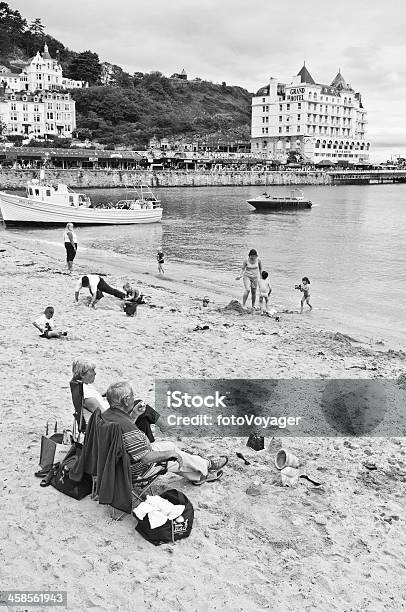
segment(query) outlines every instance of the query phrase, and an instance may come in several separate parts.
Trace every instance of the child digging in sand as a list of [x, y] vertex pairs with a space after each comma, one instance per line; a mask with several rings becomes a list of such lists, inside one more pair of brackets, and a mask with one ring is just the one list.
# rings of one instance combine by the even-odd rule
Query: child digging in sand
[[312, 310], [312, 306], [310, 303], [310, 281], [308, 277], [303, 277], [302, 280], [301, 284], [295, 286], [295, 288], [303, 292], [303, 295], [301, 299], [301, 305], [300, 314], [304, 313], [303, 312], [304, 303], [306, 302], [310, 309], [311, 310]]
[[54, 309], [51, 305], [45, 308], [45, 309], [43, 314], [37, 319], [33, 321], [33, 325], [41, 332], [40, 336], [48, 339], [55, 338], [61, 338], [67, 336], [67, 331], [53, 331], [54, 322], [53, 321]]

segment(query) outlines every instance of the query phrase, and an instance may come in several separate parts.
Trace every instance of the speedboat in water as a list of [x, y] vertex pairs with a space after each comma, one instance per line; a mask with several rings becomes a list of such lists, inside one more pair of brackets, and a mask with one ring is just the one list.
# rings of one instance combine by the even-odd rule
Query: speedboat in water
[[299, 189], [292, 189], [290, 196], [285, 197], [269, 196], [266, 192], [258, 197], [246, 201], [258, 211], [281, 210], [294, 210], [300, 208], [312, 208], [312, 203], [309, 199], [305, 199], [303, 192]]
[[162, 209], [160, 200], [156, 198], [148, 186], [142, 186], [134, 189], [135, 194], [132, 199], [121, 200], [115, 204], [111, 203], [104, 206], [100, 205], [93, 205], [86, 194], [72, 191], [64, 184], [53, 185], [44, 182], [41, 176], [41, 180], [33, 179], [27, 183], [26, 192], [26, 197], [0, 192], [0, 206], [1, 214], [6, 226], [21, 225], [65, 225], [69, 222], [79, 225], [121, 225], [160, 222], [162, 218]]

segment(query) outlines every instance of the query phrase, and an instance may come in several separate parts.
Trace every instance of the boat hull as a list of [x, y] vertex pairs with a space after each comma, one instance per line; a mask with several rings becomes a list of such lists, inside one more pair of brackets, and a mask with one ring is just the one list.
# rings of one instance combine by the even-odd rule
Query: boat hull
[[65, 225], [69, 222], [79, 225], [119, 225], [140, 224], [160, 222], [162, 218], [162, 208], [134, 210], [89, 208], [83, 207], [74, 207], [44, 202], [0, 192], [0, 206], [1, 214], [6, 226], [29, 225]]
[[247, 202], [257, 210], [261, 211], [280, 210], [285, 210], [308, 209], [312, 207], [312, 202], [309, 200], [297, 200], [293, 198], [254, 198], [256, 199], [247, 200]]

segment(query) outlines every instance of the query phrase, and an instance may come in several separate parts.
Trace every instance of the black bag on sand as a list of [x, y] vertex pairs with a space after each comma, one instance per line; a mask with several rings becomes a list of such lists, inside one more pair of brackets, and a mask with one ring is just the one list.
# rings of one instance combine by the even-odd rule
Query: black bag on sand
[[192, 529], [194, 516], [194, 509], [192, 504], [188, 498], [181, 492], [175, 489], [170, 489], [159, 496], [175, 505], [181, 504], [185, 506], [184, 512], [181, 516], [183, 522], [176, 522], [180, 519], [169, 520], [163, 525], [151, 530], [148, 515], [146, 515], [143, 520], [139, 520], [135, 529], [147, 540], [157, 546], [166, 543], [175, 541], [189, 536]]
[[56, 465], [53, 471], [53, 475], [50, 481], [50, 483], [53, 487], [72, 498], [79, 500], [81, 500], [92, 492], [92, 477], [88, 474], [84, 474], [82, 479], [80, 482], [74, 481], [69, 478], [69, 471], [75, 464], [82, 450], [82, 445], [78, 443], [74, 443], [61, 463]]
[[259, 451], [264, 449], [264, 436], [262, 436], [257, 433], [251, 433], [246, 444], [246, 446], [251, 448], [255, 450], [255, 451]]

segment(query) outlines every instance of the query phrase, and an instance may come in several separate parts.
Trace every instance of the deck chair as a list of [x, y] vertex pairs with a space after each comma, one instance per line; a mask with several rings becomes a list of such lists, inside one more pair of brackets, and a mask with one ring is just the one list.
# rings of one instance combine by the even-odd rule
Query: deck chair
[[83, 415], [84, 407], [83, 386], [83, 382], [73, 379], [70, 382], [70, 387], [74, 411], [73, 415], [74, 419], [72, 428], [74, 440], [78, 440], [80, 435], [85, 433], [87, 424], [85, 419]]

